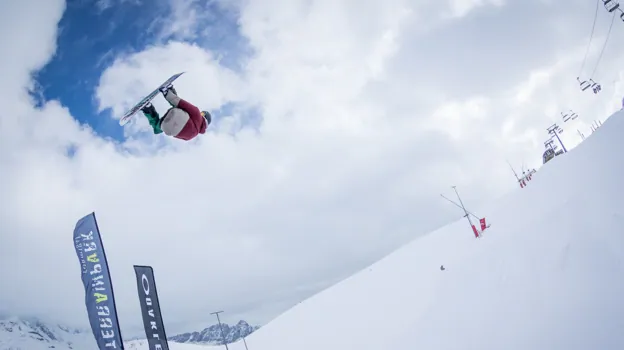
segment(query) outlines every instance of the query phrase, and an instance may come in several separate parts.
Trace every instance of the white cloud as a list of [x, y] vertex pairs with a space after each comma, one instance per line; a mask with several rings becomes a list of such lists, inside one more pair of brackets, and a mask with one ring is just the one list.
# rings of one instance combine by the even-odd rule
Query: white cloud
[[168, 0], [168, 11], [170, 15], [166, 21], [160, 25], [160, 36], [164, 38], [173, 36], [178, 39], [196, 39], [198, 28], [201, 17], [201, 10], [199, 10], [195, 7], [199, 0]]
[[[449, 20], [442, 15], [460, 5], [449, 2], [447, 8], [432, 2], [388, 1], [281, 1], [237, 3], [241, 28], [254, 52], [239, 73], [225, 68], [210, 50], [186, 43], [168, 42], [119, 58], [102, 75], [96, 95], [101, 108], [110, 108], [117, 116], [175, 71], [188, 71], [175, 84], [180, 95], [202, 108], [217, 109], [229, 102], [241, 103], [230, 115], [221, 116], [204, 136], [191, 143], [150, 135], [144, 116], [136, 115], [137, 124], [125, 128], [129, 140], [121, 144], [97, 137], [90, 130], [77, 124], [66, 109], [53, 101], [36, 110], [21, 87], [31, 86], [28, 73], [40, 67], [54, 51], [54, 31], [62, 10], [62, 3], [45, 2], [55, 10], [43, 11], [31, 23], [26, 2], [12, 4], [0, 25], [16, 31], [29, 45], [0, 41], [14, 52], [1, 58], [0, 70], [8, 79], [1, 97], [6, 110], [0, 117], [0, 190], [3, 200], [0, 210], [0, 279], [11, 287], [0, 292], [0, 305], [11, 305], [17, 310], [51, 313], [68, 320], [85, 322], [83, 292], [70, 234], [77, 219], [95, 210], [104, 236], [123, 325], [141, 325], [132, 264], [154, 265], [165, 318], [173, 324], [208, 321], [206, 314], [219, 308], [227, 311], [226, 319], [242, 316], [261, 323], [297, 300], [348, 274], [413, 238], [460, 215], [440, 194], [452, 195], [450, 186], [456, 184], [471, 210], [515, 187], [505, 159], [538, 167], [548, 126], [559, 118], [559, 110], [575, 109], [582, 119], [563, 134], [564, 142], [576, 140], [575, 131], [619, 108], [623, 91], [620, 63], [624, 52], [614, 45], [604, 55], [601, 71], [606, 72], [603, 94], [580, 93], [574, 82], [587, 32], [560, 41], [561, 15], [555, 12], [557, 4], [530, 3], [530, 10], [550, 9], [534, 19], [544, 26], [539, 34], [530, 31], [508, 46], [490, 47], [475, 40], [498, 28], [474, 24], [467, 6], [461, 5], [463, 17]], [[485, 54], [469, 60], [474, 46], [482, 45], [493, 54], [530, 42], [542, 49], [502, 61]], [[232, 131], [243, 123], [251, 106], [263, 117], [259, 127]], [[565, 14], [568, 24], [584, 17], [584, 6]], [[513, 19], [517, 12], [496, 6], [502, 19]], [[172, 20], [191, 34], [198, 29], [178, 20], [174, 11]], [[166, 104], [159, 95], [155, 105], [162, 111]], [[77, 147], [73, 158], [66, 155], [68, 146]], [[449, 28], [468, 28], [448, 35]], [[40, 297], [40, 286], [45, 286], [45, 298]], [[557, 24], [549, 27], [553, 15]]]
[[[150, 31], [154, 32], [156, 37], [155, 41], [162, 43], [172, 39], [177, 40], [196, 41], [206, 37], [210, 37], [215, 38], [222, 34], [218, 32], [221, 28], [217, 25], [225, 19], [218, 17], [224, 14], [226, 10], [231, 9], [236, 6], [235, 1], [211, 0], [160, 0], [150, 4], [162, 14], [154, 17], [150, 25]], [[215, 8], [219, 8], [219, 12], [215, 12]]]
[[113, 7], [114, 6], [126, 4], [128, 3], [133, 4], [140, 4], [142, 0], [96, 0], [95, 5], [99, 13], [101, 13]]
[[96, 5], [96, 6], [100, 12], [101, 12], [113, 6], [113, 0], [97, 0]]
[[502, 6], [506, 2], [503, 0], [450, 0], [450, 15], [455, 18], [460, 17], [464, 17], [473, 10], [480, 7], [488, 5]]

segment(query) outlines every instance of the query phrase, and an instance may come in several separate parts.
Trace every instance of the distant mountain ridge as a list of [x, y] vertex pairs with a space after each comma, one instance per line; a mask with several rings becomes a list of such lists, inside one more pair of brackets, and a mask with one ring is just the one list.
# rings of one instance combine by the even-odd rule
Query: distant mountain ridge
[[232, 343], [237, 341], [242, 338], [247, 336], [261, 327], [257, 326], [251, 326], [245, 320], [241, 320], [233, 326], [223, 323], [221, 325], [223, 332], [223, 338], [219, 324], [212, 325], [199, 332], [184, 333], [169, 337], [167, 339], [180, 343], [199, 343], [215, 345], [223, 345], [225, 337], [225, 343]]
[[[72, 328], [35, 318], [11, 317], [3, 315], [0, 318], [0, 350], [46, 350], [50, 349], [61, 350], [85, 350], [97, 348], [91, 329], [82, 329]], [[170, 342], [185, 343], [192, 343], [210, 345], [223, 345], [220, 326], [216, 324], [209, 327], [200, 332], [184, 333], [168, 337]], [[251, 326], [246, 322], [242, 320], [232, 326], [222, 322], [223, 333], [228, 344], [247, 336], [259, 328], [258, 326]], [[124, 343], [129, 348], [142, 348], [145, 336], [125, 339]]]
[[84, 329], [76, 329], [54, 324], [44, 322], [34, 318], [26, 318], [8, 317], [0, 320], [0, 349], [4, 350], [8, 349], [13, 350], [36, 350], [53, 348], [57, 350], [90, 349], [95, 347], [95, 341], [90, 330]]

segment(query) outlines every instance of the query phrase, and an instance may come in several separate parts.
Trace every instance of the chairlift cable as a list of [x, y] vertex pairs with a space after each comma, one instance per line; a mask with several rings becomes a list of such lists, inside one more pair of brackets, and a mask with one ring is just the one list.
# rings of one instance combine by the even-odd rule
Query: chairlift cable
[[590, 78], [594, 79], [594, 75], [598, 67], [600, 61], [602, 57], [608, 42], [615, 18], [615, 12], [613, 12], [612, 20], [609, 29], [608, 33], [599, 56], [594, 69], [591, 75], [590, 74]]
[[594, 16], [593, 21], [592, 28], [588, 45], [587, 46], [586, 52], [578, 75], [580, 77], [582, 73], [591, 45], [591, 43], [593, 39], [597, 17], [600, 0], [596, 0], [596, 7]]

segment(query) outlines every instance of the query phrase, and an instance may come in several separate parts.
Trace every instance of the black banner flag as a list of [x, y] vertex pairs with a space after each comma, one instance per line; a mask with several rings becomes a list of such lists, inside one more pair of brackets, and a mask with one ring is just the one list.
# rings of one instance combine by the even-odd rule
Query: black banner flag
[[167, 339], [158, 298], [152, 266], [142, 266], [134, 265], [141, 308], [145, 331], [150, 350], [169, 350]]

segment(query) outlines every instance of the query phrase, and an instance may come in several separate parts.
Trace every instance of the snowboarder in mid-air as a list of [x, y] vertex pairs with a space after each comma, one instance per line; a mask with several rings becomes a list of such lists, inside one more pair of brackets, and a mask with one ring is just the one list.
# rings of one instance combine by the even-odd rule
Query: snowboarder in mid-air
[[172, 84], [160, 90], [165, 98], [172, 107], [168, 110], [165, 113], [161, 118], [154, 106], [150, 102], [144, 107], [141, 110], [148, 120], [153, 129], [154, 134], [164, 133], [169, 136], [188, 141], [194, 138], [200, 134], [204, 134], [208, 126], [211, 122], [211, 116], [209, 112], [205, 111], [200, 111], [197, 107], [178, 96]]

